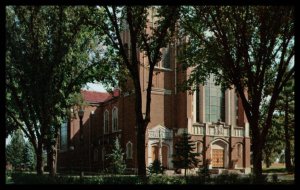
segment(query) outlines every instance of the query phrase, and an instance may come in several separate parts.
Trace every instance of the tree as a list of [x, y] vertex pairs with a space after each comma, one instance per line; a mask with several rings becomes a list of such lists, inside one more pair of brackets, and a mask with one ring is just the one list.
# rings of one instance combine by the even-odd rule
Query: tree
[[28, 169], [32, 171], [33, 170], [35, 169], [36, 164], [36, 160], [33, 146], [32, 145], [30, 142], [26, 142], [25, 145], [23, 155], [23, 160], [25, 165]]
[[197, 167], [199, 160], [195, 157], [200, 155], [199, 154], [194, 152], [195, 148], [195, 143], [189, 139], [191, 139], [191, 137], [188, 133], [184, 132], [180, 137], [174, 147], [175, 151], [175, 155], [174, 153], [173, 158], [174, 167], [177, 169], [184, 168], [185, 170], [185, 178], [186, 176], [186, 172], [188, 168], [193, 168]]
[[276, 105], [276, 112], [277, 110], [282, 117], [284, 113], [284, 120], [283, 118], [279, 124], [279, 125], [284, 126], [284, 133], [285, 153], [285, 161], [286, 169], [289, 171], [293, 171], [292, 162], [291, 162], [293, 155], [293, 148], [294, 136], [292, 135], [294, 131], [294, 127], [295, 115], [294, 116], [295, 106], [294, 84], [294, 80], [292, 77], [287, 83], [284, 87], [284, 88], [279, 97], [279, 99]]
[[6, 150], [6, 161], [10, 162], [15, 169], [21, 167], [22, 164], [24, 163], [23, 156], [24, 151], [25, 147], [25, 142], [22, 131], [19, 129], [12, 134], [12, 137], [9, 145], [7, 145]]
[[[295, 34], [294, 7], [272, 7], [260, 6], [256, 7], [200, 6], [184, 7], [181, 19], [182, 32], [189, 37], [189, 41], [185, 46], [184, 52], [182, 58], [185, 67], [193, 67], [193, 70], [185, 86], [188, 87], [195, 83], [204, 83], [209, 73], [213, 73], [216, 77], [216, 83], [221, 84], [228, 89], [234, 87], [241, 100], [250, 126], [253, 149], [253, 160], [254, 174], [258, 179], [262, 174], [262, 151], [265, 144], [268, 132], [270, 131], [275, 105], [280, 93], [288, 80], [293, 76], [295, 71], [294, 62], [295, 48], [294, 44]], [[267, 113], [262, 126], [259, 125], [261, 103], [266, 99], [270, 99], [267, 110]], [[265, 93], [267, 87], [270, 93]]]
[[269, 132], [267, 138], [265, 145], [263, 149], [263, 157], [266, 164], [266, 166], [268, 169], [275, 160], [275, 158], [279, 157], [282, 151], [283, 148], [284, 150], [284, 129], [282, 123], [282, 119], [283, 119], [282, 115], [275, 115], [274, 113], [272, 124], [273, 126]]
[[153, 174], [162, 174], [164, 170], [164, 169], [160, 161], [161, 160], [155, 159], [150, 165], [148, 168], [149, 173], [150, 175]]
[[36, 153], [37, 169], [37, 174], [43, 174], [43, 169], [42, 165], [43, 161], [42, 153], [44, 148], [47, 150], [50, 175], [55, 175], [56, 171], [56, 160], [55, 160], [58, 132], [61, 121], [67, 117], [67, 110], [71, 107], [67, 103], [68, 98], [72, 93], [79, 92], [82, 85], [89, 81], [100, 80], [105, 79], [107, 69], [114, 68], [101, 61], [101, 53], [99, 44], [100, 36], [95, 36], [92, 29], [85, 24], [88, 15], [88, 11], [87, 7], [80, 6], [76, 7], [54, 6], [6, 6], [6, 88], [6, 113], [10, 126], [15, 126], [22, 129], [26, 136], [32, 144]]
[[112, 173], [117, 174], [123, 174], [126, 168], [126, 165], [123, 156], [124, 154], [120, 145], [118, 138], [116, 136], [115, 142], [114, 140], [114, 145], [112, 149], [112, 153], [107, 155], [107, 159], [110, 161], [110, 165], [109, 169]]
[[[108, 55], [116, 60], [120, 70], [126, 70], [133, 83], [135, 100], [135, 115], [137, 130], [137, 155], [138, 175], [144, 179], [146, 176], [145, 150], [145, 134], [150, 118], [151, 93], [153, 72], [155, 66], [161, 59], [161, 54], [160, 49], [167, 46], [167, 43], [171, 40], [175, 27], [175, 23], [179, 15], [177, 6], [157, 6], [151, 7], [157, 11], [157, 21], [153, 24], [157, 27], [147, 27], [147, 17], [150, 7], [140, 6], [125, 6], [121, 7], [113, 6], [106, 6], [102, 7], [98, 7], [93, 9], [94, 22], [90, 23], [99, 30], [101, 34], [105, 33], [107, 37], [105, 45], [107, 45]], [[142, 103], [142, 93], [139, 72], [139, 67], [148, 67], [148, 82], [145, 103]], [[138, 55], [142, 51], [147, 57], [148, 65], [141, 65]], [[122, 32], [128, 32], [130, 41], [128, 43], [130, 50], [124, 45], [127, 43], [122, 37]], [[145, 117], [143, 117], [142, 104], [146, 105], [145, 111]], [[103, 14], [105, 18], [104, 22], [99, 22], [98, 18], [102, 17]]]

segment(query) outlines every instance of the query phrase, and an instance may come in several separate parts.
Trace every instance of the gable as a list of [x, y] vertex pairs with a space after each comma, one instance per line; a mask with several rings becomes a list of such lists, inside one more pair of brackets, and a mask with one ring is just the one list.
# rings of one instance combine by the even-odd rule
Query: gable
[[157, 138], [168, 139], [172, 139], [173, 137], [173, 130], [166, 127], [160, 124], [158, 125], [153, 128], [148, 130], [148, 138]]

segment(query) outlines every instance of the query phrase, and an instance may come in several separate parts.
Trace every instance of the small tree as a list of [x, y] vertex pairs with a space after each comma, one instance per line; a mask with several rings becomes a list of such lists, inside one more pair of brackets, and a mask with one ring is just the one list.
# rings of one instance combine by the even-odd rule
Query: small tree
[[36, 159], [35, 155], [34, 148], [30, 142], [26, 142], [23, 153], [23, 159], [26, 166], [30, 171], [34, 170], [36, 165]]
[[195, 157], [199, 155], [199, 153], [194, 153], [195, 147], [195, 143], [189, 139], [191, 139], [191, 137], [188, 133], [184, 132], [177, 143], [176, 143], [174, 147], [175, 149], [175, 154], [173, 155], [173, 159], [174, 167], [177, 169], [184, 168], [185, 170], [185, 178], [186, 176], [186, 171], [188, 168], [192, 168], [197, 167], [199, 160]]
[[126, 166], [126, 165], [123, 158], [124, 152], [123, 154], [122, 149], [119, 142], [117, 136], [114, 142], [113, 149], [111, 154], [108, 154], [107, 159], [111, 160], [110, 161], [109, 171], [115, 174], [123, 174], [125, 170]]
[[13, 133], [12, 138], [10, 143], [6, 148], [6, 161], [10, 162], [12, 165], [14, 169], [15, 169], [21, 166], [21, 165], [24, 161], [23, 160], [23, 154], [25, 146], [25, 140], [24, 140], [22, 131], [19, 129]]
[[148, 168], [149, 173], [150, 175], [155, 173], [156, 174], [163, 173], [164, 169], [160, 161], [161, 160], [155, 159], [150, 165]]

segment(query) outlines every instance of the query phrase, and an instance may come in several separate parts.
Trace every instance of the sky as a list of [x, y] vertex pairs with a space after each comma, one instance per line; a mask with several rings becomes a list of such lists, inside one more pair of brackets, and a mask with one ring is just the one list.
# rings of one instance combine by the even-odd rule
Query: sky
[[88, 90], [102, 92], [107, 92], [101, 83], [87, 83], [87, 86], [82, 89]]

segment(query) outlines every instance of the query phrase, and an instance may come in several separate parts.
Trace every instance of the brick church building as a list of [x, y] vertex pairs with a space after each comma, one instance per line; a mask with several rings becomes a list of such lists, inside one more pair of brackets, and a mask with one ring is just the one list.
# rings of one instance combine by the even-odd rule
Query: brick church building
[[[209, 168], [232, 169], [239, 169], [246, 173], [250, 173], [250, 146], [249, 127], [241, 101], [233, 89], [222, 91], [221, 87], [214, 84], [213, 77], [208, 78], [206, 85], [199, 85], [199, 89], [192, 93], [179, 91], [177, 86], [191, 73], [191, 68], [185, 71], [180, 70], [180, 65], [175, 58], [182, 43], [178, 40], [162, 49], [162, 59], [154, 69], [153, 84], [151, 94], [151, 111], [150, 116], [151, 120], [146, 131], [145, 159], [147, 167], [156, 159], [160, 160], [164, 167], [173, 170], [172, 156], [174, 152], [174, 146], [179, 135], [186, 131], [191, 135], [196, 147], [195, 151], [201, 153], [199, 165], [203, 165], [204, 158], [210, 160]], [[80, 121], [77, 113], [71, 115], [69, 119], [62, 125], [60, 133], [60, 144], [58, 156], [58, 169], [79, 170], [98, 172], [109, 166], [104, 156], [111, 152], [114, 139], [118, 137], [123, 150], [127, 169], [137, 171], [137, 150], [135, 107], [135, 95], [129, 78], [127, 90], [115, 89], [112, 94], [85, 90], [81, 91], [84, 99], [88, 104], [84, 109], [82, 135], [80, 135]], [[145, 110], [146, 92], [148, 75], [147, 60], [142, 51], [138, 56], [140, 63], [140, 76], [142, 95], [142, 110]], [[125, 42], [129, 42], [126, 32], [121, 36]]]

